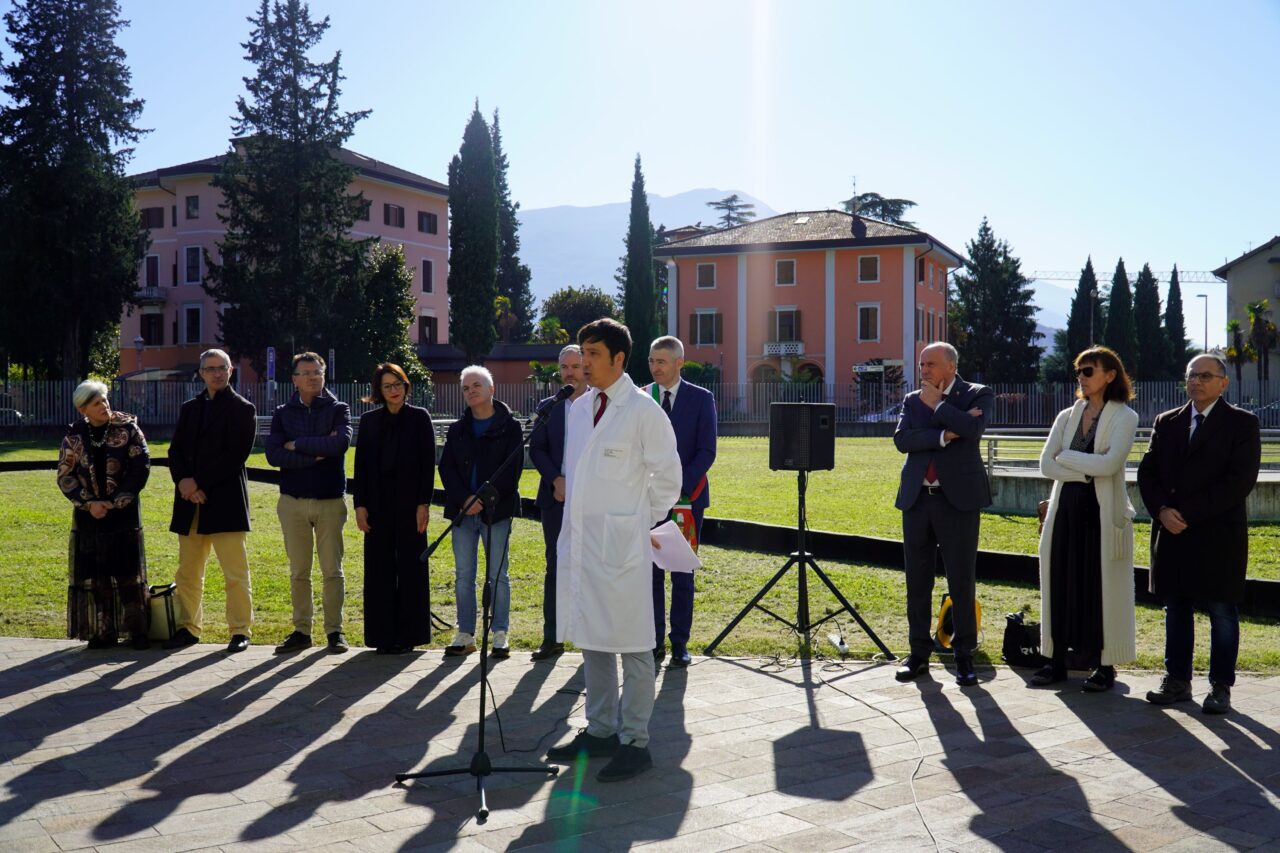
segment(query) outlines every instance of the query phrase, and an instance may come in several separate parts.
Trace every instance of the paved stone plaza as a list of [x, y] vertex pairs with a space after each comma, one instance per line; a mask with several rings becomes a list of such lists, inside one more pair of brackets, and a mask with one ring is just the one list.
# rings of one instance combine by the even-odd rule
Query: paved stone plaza
[[[0, 849], [28, 852], [91, 848], [120, 851], [505, 849], [616, 850], [645, 845], [707, 853], [720, 850], [1149, 850], [1280, 849], [1280, 678], [1244, 678], [1234, 691], [1236, 714], [1207, 718], [1196, 703], [1158, 710], [1139, 698], [1159, 680], [1154, 675], [1125, 673], [1113, 694], [1083, 695], [1076, 680], [1060, 690], [1030, 690], [1017, 670], [981, 671], [981, 686], [962, 692], [939, 666], [919, 684], [897, 684], [887, 665], [867, 663], [776, 664], [750, 659], [697, 660], [689, 670], [663, 670], [651, 734], [657, 768], [632, 782], [605, 786], [593, 780], [601, 759], [551, 778], [523, 774], [491, 777], [489, 822], [478, 826], [471, 778], [392, 784], [395, 772], [465, 766], [476, 746], [478, 658], [444, 660], [439, 651], [385, 658], [362, 649], [337, 657], [316, 648], [293, 657], [274, 657], [265, 645], [231, 658], [209, 644], [176, 651], [87, 653], [71, 642], [0, 638]], [[490, 715], [487, 744], [495, 764], [528, 764], [582, 723], [581, 657], [534, 665], [524, 653], [495, 665], [491, 678], [508, 754]]]

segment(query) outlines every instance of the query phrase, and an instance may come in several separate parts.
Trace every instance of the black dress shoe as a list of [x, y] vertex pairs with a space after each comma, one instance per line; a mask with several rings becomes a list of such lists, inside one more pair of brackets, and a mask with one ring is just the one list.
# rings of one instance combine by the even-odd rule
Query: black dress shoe
[[972, 658], [968, 656], [962, 656], [956, 655], [956, 684], [962, 687], [976, 686], [978, 683], [978, 678], [974, 666]]
[[596, 778], [601, 783], [623, 781], [637, 776], [653, 767], [652, 757], [647, 747], [637, 747], [631, 744], [626, 744], [619, 747], [617, 753], [605, 767], [601, 769]]
[[277, 655], [295, 653], [312, 646], [312, 640], [310, 635], [295, 630], [282, 642], [275, 647], [274, 652]]
[[691, 657], [686, 649], [677, 650], [673, 649], [669, 666], [675, 668], [687, 668], [691, 662]]
[[1067, 672], [1065, 664], [1051, 662], [1035, 672], [1029, 679], [1029, 684], [1033, 686], [1046, 686], [1067, 680]]
[[170, 650], [182, 648], [199, 642], [199, 638], [195, 636], [186, 628], [181, 628], [169, 639], [163, 643], [162, 649]]
[[563, 654], [565, 650], [563, 643], [545, 643], [532, 653], [531, 658], [534, 661], [548, 660], [559, 656]]
[[603, 737], [590, 735], [584, 727], [569, 743], [550, 748], [546, 755], [548, 761], [560, 763], [571, 763], [577, 760], [580, 755], [591, 757], [613, 756], [617, 753], [620, 743], [617, 733]]
[[227, 653], [238, 653], [247, 650], [249, 643], [248, 636], [241, 634], [234, 634], [231, 638], [226, 650]]
[[1082, 686], [1082, 692], [1096, 693], [1105, 692], [1113, 688], [1116, 678], [1116, 672], [1113, 666], [1099, 666], [1085, 681]]
[[149, 650], [151, 647], [151, 642], [147, 634], [142, 632], [136, 632], [131, 635], [131, 645], [134, 650]]
[[918, 656], [912, 652], [895, 671], [895, 679], [900, 682], [912, 681], [928, 672], [929, 666], [928, 658]]
[[95, 635], [88, 640], [87, 649], [92, 650], [105, 650], [115, 648], [118, 642], [118, 638], [114, 635], [101, 636]]
[[327, 635], [327, 641], [328, 651], [333, 654], [346, 653], [349, 649], [349, 645], [343, 632], [332, 632]]

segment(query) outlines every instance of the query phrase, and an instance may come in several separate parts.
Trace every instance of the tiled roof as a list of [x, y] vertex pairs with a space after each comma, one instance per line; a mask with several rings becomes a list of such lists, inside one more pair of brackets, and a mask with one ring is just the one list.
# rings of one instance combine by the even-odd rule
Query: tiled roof
[[[364, 176], [447, 197], [448, 193], [447, 185], [344, 148], [336, 150], [336, 157], [342, 162], [354, 168]], [[226, 158], [225, 154], [129, 176], [136, 187], [157, 186], [162, 178], [199, 174], [213, 174], [219, 171]]]
[[[1213, 274], [1219, 278], [1225, 279], [1230, 269], [1238, 264], [1274, 247], [1280, 244], [1280, 234], [1269, 241], [1213, 270]], [[1275, 263], [1279, 259], [1273, 258], [1269, 258], [1267, 263]]]

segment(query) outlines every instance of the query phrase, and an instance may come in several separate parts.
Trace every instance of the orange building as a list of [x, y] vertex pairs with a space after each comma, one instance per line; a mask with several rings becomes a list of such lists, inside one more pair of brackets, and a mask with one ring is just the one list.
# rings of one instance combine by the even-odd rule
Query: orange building
[[[219, 345], [217, 306], [202, 287], [206, 273], [204, 251], [216, 257], [225, 228], [215, 215], [223, 195], [209, 183], [221, 166], [225, 156], [218, 156], [133, 176], [135, 200], [144, 227], [150, 228], [151, 245], [138, 270], [139, 304], [121, 318], [121, 373], [142, 378], [160, 378], [175, 374], [190, 375], [201, 351]], [[415, 318], [409, 331], [412, 340], [428, 346], [448, 341], [448, 186], [346, 149], [338, 149], [334, 155], [358, 171], [349, 191], [362, 192], [369, 205], [365, 217], [354, 224], [352, 238], [376, 237], [404, 246], [407, 264], [414, 274]], [[239, 365], [251, 381], [254, 375], [246, 359]], [[282, 353], [277, 356], [286, 363], [291, 354]]]
[[726, 229], [711, 231], [656, 247], [655, 256], [666, 261], [668, 276], [668, 334], [678, 336], [686, 345], [686, 358], [719, 366], [724, 383], [768, 381], [801, 373], [828, 384], [850, 383], [855, 372], [899, 367], [908, 386], [914, 386], [917, 355], [926, 343], [945, 339], [948, 272], [962, 263], [959, 255], [925, 232], [835, 211], [828, 210], [785, 214]]

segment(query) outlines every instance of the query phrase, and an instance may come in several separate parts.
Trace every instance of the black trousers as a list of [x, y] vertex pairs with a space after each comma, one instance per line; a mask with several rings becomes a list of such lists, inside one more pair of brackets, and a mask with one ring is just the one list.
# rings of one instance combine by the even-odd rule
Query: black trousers
[[911, 653], [926, 659], [933, 653], [932, 631], [936, 612], [933, 592], [936, 570], [936, 557], [940, 551], [945, 569], [955, 631], [952, 646], [957, 656], [970, 656], [976, 646], [977, 630], [975, 607], [975, 570], [980, 518], [979, 510], [961, 511], [952, 506], [941, 489], [930, 492], [924, 487], [914, 505], [903, 513], [904, 558], [907, 590], [907, 610]]
[[428, 567], [419, 561], [419, 556], [426, 546], [426, 536], [416, 530], [416, 507], [394, 507], [391, 512], [378, 515], [370, 514], [371, 531], [364, 538], [364, 631], [366, 645], [374, 647], [404, 646], [411, 647], [430, 643], [432, 636], [430, 613], [430, 588]]
[[545, 555], [544, 593], [543, 600], [543, 646], [556, 643], [556, 595], [557, 542], [561, 531], [563, 521], [564, 503], [554, 500], [551, 506], [541, 508]]

